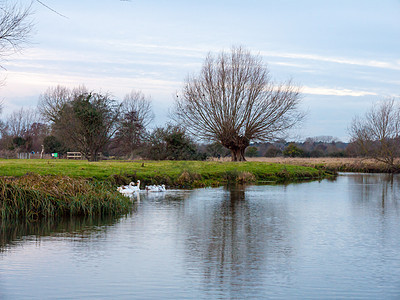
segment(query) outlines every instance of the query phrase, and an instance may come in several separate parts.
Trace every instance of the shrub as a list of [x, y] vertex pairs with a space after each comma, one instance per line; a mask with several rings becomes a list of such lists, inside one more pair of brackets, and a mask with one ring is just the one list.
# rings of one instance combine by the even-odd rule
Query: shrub
[[149, 159], [156, 160], [203, 160], [207, 157], [205, 154], [201, 154], [197, 151], [197, 147], [195, 143], [187, 136], [185, 131], [182, 127], [169, 125], [164, 128], [156, 128], [150, 136], [149, 140], [147, 153], [144, 156]]
[[258, 147], [250, 146], [246, 149], [245, 156], [250, 157], [255, 157], [259, 156], [258, 149], [256, 148]]
[[256, 178], [254, 174], [244, 171], [246, 172], [243, 172], [239, 173], [237, 178], [236, 179], [237, 182], [240, 183], [244, 183], [255, 182], [256, 180]]
[[257, 181], [255, 175], [251, 173], [246, 171], [240, 172], [237, 170], [229, 170], [227, 171], [226, 171], [223, 177], [228, 183], [245, 183]]
[[264, 155], [266, 157], [276, 157], [282, 154], [282, 151], [278, 148], [272, 145], [273, 146], [268, 147], [268, 148]]
[[202, 176], [197, 173], [196, 173], [188, 171], [183, 171], [181, 175], [177, 178], [176, 183], [179, 186], [183, 187], [187, 187], [192, 186], [195, 181], [197, 182], [196, 186], [198, 186], [199, 183], [202, 178], [200, 177]]
[[295, 144], [292, 143], [288, 145], [283, 152], [283, 155], [287, 157], [299, 157], [303, 155], [303, 150], [297, 147]]

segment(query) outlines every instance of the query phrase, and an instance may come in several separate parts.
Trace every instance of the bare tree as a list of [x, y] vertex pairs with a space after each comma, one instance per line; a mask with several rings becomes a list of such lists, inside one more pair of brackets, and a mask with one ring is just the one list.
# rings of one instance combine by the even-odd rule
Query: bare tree
[[3, 58], [20, 50], [22, 46], [28, 41], [29, 36], [32, 29], [32, 23], [29, 18], [31, 14], [31, 5], [26, 7], [22, 7], [16, 4], [11, 5], [6, 1], [0, 1], [0, 58]]
[[39, 97], [38, 110], [43, 119], [47, 122], [54, 122], [57, 120], [59, 113], [66, 103], [70, 100], [72, 93], [67, 87], [58, 85], [59, 86], [48, 88], [45, 93], [41, 94]]
[[70, 89], [64, 86], [59, 85], [55, 87], [49, 87], [44, 93], [39, 96], [38, 106], [37, 107], [40, 114], [44, 121], [48, 122], [53, 123], [59, 118], [59, 115], [64, 106], [69, 102], [80, 95], [89, 93], [88, 89], [83, 85], [73, 89]]
[[14, 111], [7, 117], [6, 122], [0, 125], [1, 143], [5, 149], [20, 151], [40, 151], [43, 140], [49, 133], [49, 127], [45, 124], [39, 122], [39, 116], [36, 110], [31, 108], [26, 109], [22, 107], [18, 110]]
[[151, 101], [150, 97], [146, 97], [141, 91], [132, 90], [129, 94], [125, 95], [124, 99], [122, 103], [122, 112], [124, 113], [135, 112], [137, 116], [138, 121], [145, 127], [146, 127], [152, 122], [154, 118], [154, 114], [152, 108]]
[[260, 56], [252, 54], [241, 47], [233, 47], [230, 54], [223, 52], [216, 57], [209, 54], [206, 59], [199, 75], [188, 77], [184, 86], [181, 97], [177, 97], [174, 115], [175, 120], [182, 123], [192, 134], [201, 138], [218, 142], [231, 151], [233, 161], [243, 161], [245, 150], [251, 141], [269, 141], [286, 134], [288, 130], [294, 127], [305, 115], [299, 111], [300, 95], [299, 88], [293, 85], [290, 81], [283, 84], [275, 84], [271, 81], [267, 67], [264, 65]]
[[8, 116], [7, 120], [6, 125], [8, 129], [8, 134], [13, 137], [25, 137], [30, 130], [32, 125], [38, 122], [38, 115], [36, 110], [28, 108], [27, 110], [22, 107], [18, 110], [13, 112]]
[[389, 170], [394, 172], [399, 170], [399, 166], [395, 163], [395, 158], [399, 157], [400, 153], [400, 107], [395, 101], [395, 99], [386, 99], [375, 105], [362, 117], [358, 117], [354, 118], [349, 129], [351, 140], [355, 146], [357, 154], [368, 158], [372, 158], [387, 165]]
[[44, 140], [50, 133], [50, 129], [48, 125], [43, 123], [37, 122], [33, 122], [35, 123], [32, 123], [27, 132], [25, 136], [25, 139], [29, 142], [30, 146], [30, 151], [38, 152], [42, 150], [42, 146], [44, 142]]
[[150, 98], [146, 97], [141, 91], [130, 91], [132, 92], [126, 95], [121, 105], [121, 112], [119, 128], [116, 134], [113, 145], [114, 150], [124, 155], [131, 157], [134, 155], [136, 150], [144, 143], [147, 133], [147, 128], [154, 118], [151, 102]]

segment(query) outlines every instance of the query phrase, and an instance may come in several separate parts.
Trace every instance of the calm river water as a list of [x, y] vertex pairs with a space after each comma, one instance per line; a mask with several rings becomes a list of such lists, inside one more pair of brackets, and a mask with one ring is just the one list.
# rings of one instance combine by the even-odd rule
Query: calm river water
[[0, 299], [271, 299], [400, 299], [400, 177], [387, 175], [343, 174], [335, 180], [284, 185], [251, 186], [231, 188], [200, 189], [191, 191], [169, 191], [162, 195], [142, 195], [131, 214], [119, 219], [70, 219], [37, 223], [32, 226], [18, 223], [1, 227], [0, 242]]

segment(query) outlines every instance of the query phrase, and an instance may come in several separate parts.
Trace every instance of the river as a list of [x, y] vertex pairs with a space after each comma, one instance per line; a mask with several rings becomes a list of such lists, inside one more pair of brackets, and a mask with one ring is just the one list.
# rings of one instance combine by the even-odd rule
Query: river
[[18, 222], [2, 224], [0, 238], [0, 299], [395, 299], [400, 299], [400, 176], [380, 174], [342, 174], [335, 179], [284, 185], [259, 185], [198, 189], [190, 191], [170, 191], [158, 194], [141, 194], [131, 213], [121, 218], [71, 218], [27, 224]]

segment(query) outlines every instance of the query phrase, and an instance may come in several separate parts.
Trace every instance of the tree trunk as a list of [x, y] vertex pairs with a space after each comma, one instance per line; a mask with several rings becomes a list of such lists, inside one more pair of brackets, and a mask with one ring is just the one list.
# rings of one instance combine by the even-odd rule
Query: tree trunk
[[245, 148], [240, 148], [238, 149], [231, 149], [232, 161], [246, 161], [244, 154], [245, 150]]
[[96, 151], [91, 151], [87, 157], [88, 161], [93, 162], [99, 161], [98, 152]]
[[232, 162], [233, 161], [246, 161], [245, 156], [245, 150], [249, 145], [249, 140], [247, 137], [243, 136], [238, 136], [236, 137], [234, 136], [220, 142], [225, 147], [231, 151]]

